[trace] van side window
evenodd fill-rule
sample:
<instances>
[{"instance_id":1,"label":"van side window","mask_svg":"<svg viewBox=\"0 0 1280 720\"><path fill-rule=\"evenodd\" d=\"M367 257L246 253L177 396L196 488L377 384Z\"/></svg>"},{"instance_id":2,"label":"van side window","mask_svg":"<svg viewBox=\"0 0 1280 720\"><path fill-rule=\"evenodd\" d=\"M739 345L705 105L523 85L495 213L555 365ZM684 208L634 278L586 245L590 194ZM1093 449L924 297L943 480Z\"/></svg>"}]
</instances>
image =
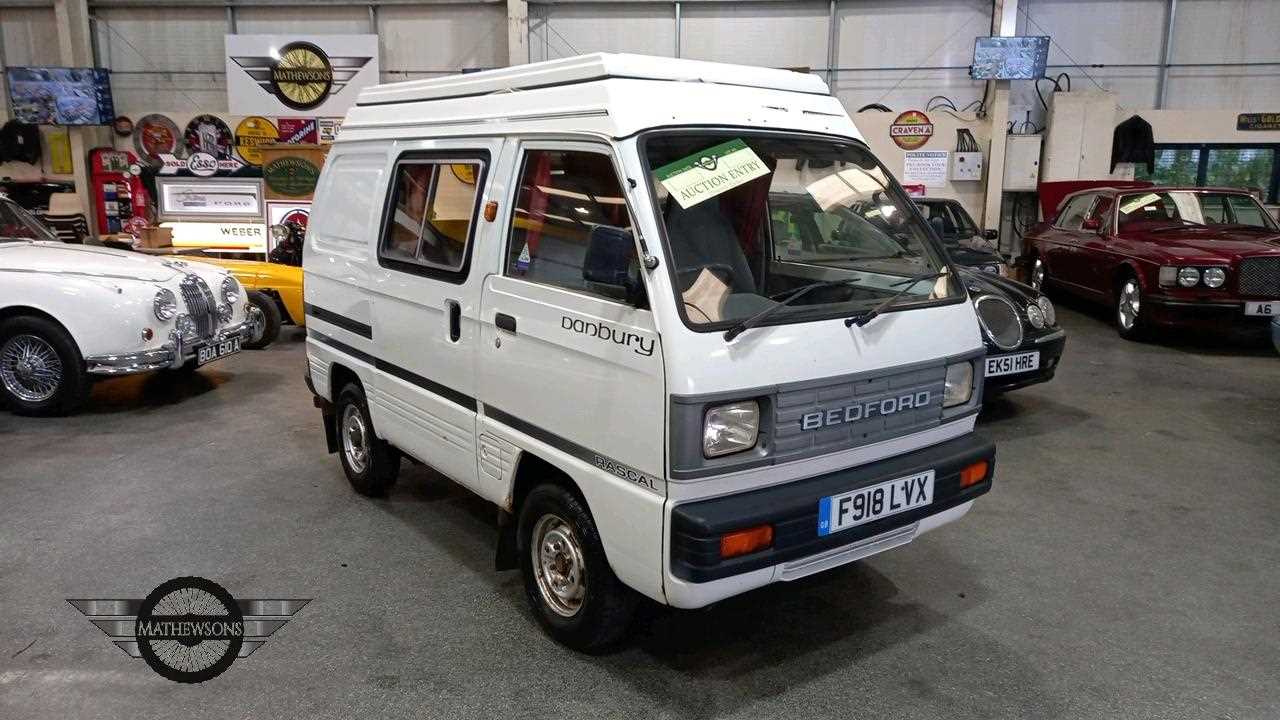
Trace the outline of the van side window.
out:
<instances>
[{"instance_id":1,"label":"van side window","mask_svg":"<svg viewBox=\"0 0 1280 720\"><path fill-rule=\"evenodd\" d=\"M468 262L471 230L477 207L478 180L483 174L484 162L474 159L414 159L399 160L393 173L393 191L379 256L386 265L409 271L423 271L427 274L458 280L465 276Z\"/></svg>"},{"instance_id":2,"label":"van side window","mask_svg":"<svg viewBox=\"0 0 1280 720\"><path fill-rule=\"evenodd\" d=\"M565 150L531 150L525 154L511 224L505 272L507 276L525 279L607 299L615 299L596 291L584 277L583 268L592 231L601 225L632 232L631 222L621 186L609 156L596 152Z\"/></svg>"}]
</instances>

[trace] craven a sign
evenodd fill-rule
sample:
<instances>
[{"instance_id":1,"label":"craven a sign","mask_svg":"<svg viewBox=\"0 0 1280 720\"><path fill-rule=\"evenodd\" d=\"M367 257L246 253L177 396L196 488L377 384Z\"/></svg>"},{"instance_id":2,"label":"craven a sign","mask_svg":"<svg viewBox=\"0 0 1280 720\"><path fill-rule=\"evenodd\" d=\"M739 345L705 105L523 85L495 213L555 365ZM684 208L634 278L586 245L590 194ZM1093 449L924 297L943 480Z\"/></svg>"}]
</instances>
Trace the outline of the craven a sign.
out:
<instances>
[{"instance_id":1,"label":"craven a sign","mask_svg":"<svg viewBox=\"0 0 1280 720\"><path fill-rule=\"evenodd\" d=\"M305 115L343 116L362 88L379 82L378 41L377 35L242 35L225 35L227 88L229 115L280 116Z\"/></svg>"}]
</instances>

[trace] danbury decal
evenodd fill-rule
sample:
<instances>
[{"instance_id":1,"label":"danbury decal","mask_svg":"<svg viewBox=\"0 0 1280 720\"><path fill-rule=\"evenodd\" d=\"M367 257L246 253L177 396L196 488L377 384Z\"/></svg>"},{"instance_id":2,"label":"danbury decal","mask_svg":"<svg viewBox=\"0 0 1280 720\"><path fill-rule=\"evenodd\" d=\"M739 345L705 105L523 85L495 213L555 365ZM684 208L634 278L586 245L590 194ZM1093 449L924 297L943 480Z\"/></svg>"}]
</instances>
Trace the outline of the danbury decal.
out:
<instances>
[{"instance_id":1,"label":"danbury decal","mask_svg":"<svg viewBox=\"0 0 1280 720\"><path fill-rule=\"evenodd\" d=\"M801 425L803 430L812 430L871 418L877 416L887 416L906 410L923 408L929 405L932 395L931 391L925 390L911 394L877 399L861 403L809 413L802 416Z\"/></svg>"},{"instance_id":2,"label":"danbury decal","mask_svg":"<svg viewBox=\"0 0 1280 720\"><path fill-rule=\"evenodd\" d=\"M647 357L653 355L657 341L651 338L647 339L635 333L619 329L602 323L587 321L562 315L562 328L570 331L632 348L635 353Z\"/></svg>"},{"instance_id":3,"label":"danbury decal","mask_svg":"<svg viewBox=\"0 0 1280 720\"><path fill-rule=\"evenodd\" d=\"M630 482L643 486L655 492L659 492L655 479L630 467L608 458L595 454L593 462L597 467Z\"/></svg>"}]
</instances>

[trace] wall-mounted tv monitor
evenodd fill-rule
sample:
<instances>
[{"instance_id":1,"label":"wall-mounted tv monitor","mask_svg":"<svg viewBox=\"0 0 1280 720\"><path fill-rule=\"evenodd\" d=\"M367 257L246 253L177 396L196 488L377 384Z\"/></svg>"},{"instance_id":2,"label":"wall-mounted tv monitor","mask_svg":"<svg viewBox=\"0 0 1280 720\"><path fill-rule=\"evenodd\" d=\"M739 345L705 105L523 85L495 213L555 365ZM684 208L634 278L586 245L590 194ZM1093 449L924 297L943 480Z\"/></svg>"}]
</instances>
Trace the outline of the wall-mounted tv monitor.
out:
<instances>
[{"instance_id":1,"label":"wall-mounted tv monitor","mask_svg":"<svg viewBox=\"0 0 1280 720\"><path fill-rule=\"evenodd\" d=\"M30 67L11 67L5 72L13 118L26 123L40 125L107 125L113 121L115 114L108 70L98 68Z\"/></svg>"},{"instance_id":2,"label":"wall-mounted tv monitor","mask_svg":"<svg viewBox=\"0 0 1280 720\"><path fill-rule=\"evenodd\" d=\"M1050 40L1049 36L1018 36L1014 37L976 37L973 64L971 70L971 78L983 80L1033 80L1045 76Z\"/></svg>"}]
</instances>

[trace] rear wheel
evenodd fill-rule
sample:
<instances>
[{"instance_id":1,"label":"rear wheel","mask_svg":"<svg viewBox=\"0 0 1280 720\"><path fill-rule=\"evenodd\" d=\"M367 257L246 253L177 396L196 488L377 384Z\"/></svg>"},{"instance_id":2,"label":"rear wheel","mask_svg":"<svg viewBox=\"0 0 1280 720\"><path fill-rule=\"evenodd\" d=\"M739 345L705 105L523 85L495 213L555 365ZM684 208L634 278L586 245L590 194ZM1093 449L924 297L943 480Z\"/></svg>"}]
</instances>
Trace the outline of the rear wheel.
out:
<instances>
[{"instance_id":1,"label":"rear wheel","mask_svg":"<svg viewBox=\"0 0 1280 720\"><path fill-rule=\"evenodd\" d=\"M586 652L605 650L625 634L637 602L637 594L619 581L610 568L592 517L580 498L560 485L544 484L533 488L522 505L517 532L519 558L528 601L542 626L554 639L571 648Z\"/></svg>"},{"instance_id":2,"label":"rear wheel","mask_svg":"<svg viewBox=\"0 0 1280 720\"><path fill-rule=\"evenodd\" d=\"M88 397L92 384L77 346L68 333L54 322L41 317L16 317L0 323L0 398L19 415L44 416L68 414L78 409Z\"/></svg>"},{"instance_id":3,"label":"rear wheel","mask_svg":"<svg viewBox=\"0 0 1280 720\"><path fill-rule=\"evenodd\" d=\"M1118 332L1122 338L1133 340L1141 339L1147 330L1142 299L1142 293L1140 285L1137 279L1131 275L1127 275L1118 283L1116 294L1115 319Z\"/></svg>"},{"instance_id":4,"label":"rear wheel","mask_svg":"<svg viewBox=\"0 0 1280 720\"><path fill-rule=\"evenodd\" d=\"M383 496L396 481L400 467L400 453L387 443L376 436L368 409L365 395L359 384L349 382L339 394L334 418L339 445L339 455L345 473L352 487L360 494L373 497Z\"/></svg>"},{"instance_id":5,"label":"rear wheel","mask_svg":"<svg viewBox=\"0 0 1280 720\"><path fill-rule=\"evenodd\" d=\"M282 316L275 299L265 293L258 291L249 291L247 295L249 304L259 309L262 313L261 329L242 345L247 349L261 349L271 344L278 336L282 322Z\"/></svg>"}]
</instances>

